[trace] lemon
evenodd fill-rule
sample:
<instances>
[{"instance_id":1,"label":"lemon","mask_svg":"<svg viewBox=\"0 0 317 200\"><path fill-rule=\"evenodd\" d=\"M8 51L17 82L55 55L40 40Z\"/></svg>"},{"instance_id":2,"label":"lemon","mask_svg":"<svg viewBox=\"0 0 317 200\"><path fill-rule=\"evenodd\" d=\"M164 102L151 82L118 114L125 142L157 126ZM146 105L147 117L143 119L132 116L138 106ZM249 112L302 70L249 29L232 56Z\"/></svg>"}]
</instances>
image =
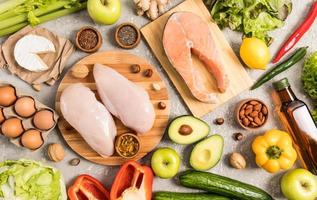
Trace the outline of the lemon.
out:
<instances>
[{"instance_id":1,"label":"lemon","mask_svg":"<svg viewBox=\"0 0 317 200\"><path fill-rule=\"evenodd\" d=\"M269 49L265 42L257 38L244 38L242 42L240 49L240 55L242 59L247 66L252 69L260 69L264 70L267 66L270 61L271 57Z\"/></svg>"}]
</instances>

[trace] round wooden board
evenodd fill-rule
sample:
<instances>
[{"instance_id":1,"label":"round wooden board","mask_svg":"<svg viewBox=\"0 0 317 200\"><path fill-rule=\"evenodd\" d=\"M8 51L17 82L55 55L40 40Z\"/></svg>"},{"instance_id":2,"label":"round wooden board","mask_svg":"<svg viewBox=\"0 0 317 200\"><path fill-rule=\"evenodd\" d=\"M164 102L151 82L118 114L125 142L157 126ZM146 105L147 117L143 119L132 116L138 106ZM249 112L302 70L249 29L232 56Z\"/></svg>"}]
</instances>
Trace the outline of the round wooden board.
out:
<instances>
[{"instance_id":1,"label":"round wooden board","mask_svg":"<svg viewBox=\"0 0 317 200\"><path fill-rule=\"evenodd\" d=\"M162 139L167 126L170 112L170 103L167 88L156 69L152 66L144 59L128 53L119 51L106 51L104 52L99 52L86 57L74 65L86 65L89 69L89 75L83 79L78 79L71 75L70 71L66 74L58 88L56 99L56 109L61 117L60 106L60 96L63 90L68 86L75 83L82 83L94 91L98 99L100 99L97 93L92 71L95 63L99 63L111 67L131 81L146 89L155 108L156 116L155 122L153 127L147 134L138 134L141 142L141 146L140 153L133 160L139 160L156 147ZM102 157L93 150L84 140L78 132L69 125L62 116L58 123L59 130L70 147L81 156L88 160L99 164L108 165L120 165L126 161L127 159L120 157L116 153L112 156L107 158ZM117 127L118 135L127 132L134 132L124 126L116 117L115 120ZM133 64L139 64L141 67L141 72L136 74L130 72L130 66ZM147 69L152 69L153 73L152 77L144 77L143 72ZM167 108L163 110L158 109L158 102L164 102L167 106ZM161 90L157 91L152 89L152 83L156 83L161 86Z\"/></svg>"}]
</instances>

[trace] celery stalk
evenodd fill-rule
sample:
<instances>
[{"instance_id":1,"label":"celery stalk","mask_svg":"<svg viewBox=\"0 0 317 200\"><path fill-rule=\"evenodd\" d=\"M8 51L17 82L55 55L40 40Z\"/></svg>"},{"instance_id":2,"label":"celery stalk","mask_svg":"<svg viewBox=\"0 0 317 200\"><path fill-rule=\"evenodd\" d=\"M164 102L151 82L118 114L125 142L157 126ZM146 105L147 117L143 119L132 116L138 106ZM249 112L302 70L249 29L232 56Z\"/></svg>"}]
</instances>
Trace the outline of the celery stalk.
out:
<instances>
[{"instance_id":1,"label":"celery stalk","mask_svg":"<svg viewBox=\"0 0 317 200\"><path fill-rule=\"evenodd\" d=\"M12 33L16 32L21 29L28 25L28 23L26 22L22 22L24 23L17 24L8 28L0 30L0 37L8 35Z\"/></svg>"},{"instance_id":2,"label":"celery stalk","mask_svg":"<svg viewBox=\"0 0 317 200\"><path fill-rule=\"evenodd\" d=\"M42 23L43 23L60 17L77 12L78 11L85 9L87 5L87 2L83 2L80 6L71 8L66 8L59 10L53 12L39 17L38 18L41 24ZM15 32L28 25L30 23L26 22L22 22L13 26L5 28L0 30L0 37L2 37L10 34Z\"/></svg>"},{"instance_id":3,"label":"celery stalk","mask_svg":"<svg viewBox=\"0 0 317 200\"><path fill-rule=\"evenodd\" d=\"M46 15L40 16L39 19L41 23L42 23L58 18L66 15L71 14L84 9L87 7L87 2L82 2L80 6L76 7L70 8L59 10L55 12L50 13ZM0 36L1 38L1 34Z\"/></svg>"},{"instance_id":4,"label":"celery stalk","mask_svg":"<svg viewBox=\"0 0 317 200\"><path fill-rule=\"evenodd\" d=\"M36 17L46 14L64 7L65 6L69 4L69 1L67 0L63 0L65 1L58 1L55 3L42 8L35 9L33 12ZM8 27L13 26L20 23L28 21L28 15L27 13L24 13L20 14L11 18L10 18L0 21L0 30Z\"/></svg>"},{"instance_id":5,"label":"celery stalk","mask_svg":"<svg viewBox=\"0 0 317 200\"><path fill-rule=\"evenodd\" d=\"M0 14L1 14L16 7L17 6L25 2L25 0L9 0L5 1L1 3L0 4Z\"/></svg>"},{"instance_id":6,"label":"celery stalk","mask_svg":"<svg viewBox=\"0 0 317 200\"><path fill-rule=\"evenodd\" d=\"M0 21L2 21L2 20L10 18L15 16L18 14L13 10L9 10L11 11L7 11L1 14L0 15Z\"/></svg>"}]
</instances>

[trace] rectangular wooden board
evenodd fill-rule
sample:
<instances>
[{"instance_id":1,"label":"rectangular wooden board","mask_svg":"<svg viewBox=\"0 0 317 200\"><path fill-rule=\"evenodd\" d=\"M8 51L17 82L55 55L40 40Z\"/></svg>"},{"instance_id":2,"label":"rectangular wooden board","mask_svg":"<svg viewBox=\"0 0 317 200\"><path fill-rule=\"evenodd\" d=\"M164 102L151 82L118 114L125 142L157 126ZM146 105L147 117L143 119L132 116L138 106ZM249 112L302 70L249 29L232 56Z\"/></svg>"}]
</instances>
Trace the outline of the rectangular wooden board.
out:
<instances>
[{"instance_id":1,"label":"rectangular wooden board","mask_svg":"<svg viewBox=\"0 0 317 200\"><path fill-rule=\"evenodd\" d=\"M154 21L145 26L141 30L142 34L146 40L155 55L165 70L191 112L195 117L201 117L210 112L219 106L248 88L253 84L253 80L249 76L245 69L235 54L222 32L215 23L213 23L209 12L201 0L186 0ZM182 78L177 72L171 64L168 59L163 48L162 41L162 37L165 25L168 19L171 14L180 11L187 11L192 12L198 15L207 22L213 34L216 38L217 45L222 53L225 66L225 70L228 76L230 82L229 87L225 93L219 93L219 103L213 104L204 103L199 101L194 98ZM206 69L202 63L195 57L193 57L194 67L196 67L202 76L205 86L211 91L218 92L215 81L211 74Z\"/></svg>"}]
</instances>

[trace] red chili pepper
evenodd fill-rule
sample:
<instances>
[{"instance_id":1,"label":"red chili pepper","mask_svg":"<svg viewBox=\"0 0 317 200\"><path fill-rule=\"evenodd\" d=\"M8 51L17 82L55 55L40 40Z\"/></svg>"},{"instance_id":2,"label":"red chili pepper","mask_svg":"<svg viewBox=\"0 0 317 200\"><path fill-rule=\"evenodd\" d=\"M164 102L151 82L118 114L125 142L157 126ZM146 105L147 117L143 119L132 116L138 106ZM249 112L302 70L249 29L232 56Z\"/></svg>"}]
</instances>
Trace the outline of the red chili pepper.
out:
<instances>
[{"instance_id":1,"label":"red chili pepper","mask_svg":"<svg viewBox=\"0 0 317 200\"><path fill-rule=\"evenodd\" d=\"M83 174L83 175L78 176L74 183L68 190L68 196L70 200L110 200L109 193L102 184L101 182L92 177L88 175Z\"/></svg>"},{"instance_id":2,"label":"red chili pepper","mask_svg":"<svg viewBox=\"0 0 317 200\"><path fill-rule=\"evenodd\" d=\"M134 161L129 161L123 165L120 169L116 176L115 180L112 186L110 194L110 199L115 200L136 199L134 200L140 199L151 200L152 196L153 173L150 167L145 166L141 166L138 162Z\"/></svg>"},{"instance_id":3,"label":"red chili pepper","mask_svg":"<svg viewBox=\"0 0 317 200\"><path fill-rule=\"evenodd\" d=\"M317 16L317 2L316 0L313 4L311 9L305 20L296 30L283 45L279 51L276 56L273 60L272 63L276 63L290 50L294 47L294 46L301 38L307 31L311 26L314 22Z\"/></svg>"}]
</instances>

